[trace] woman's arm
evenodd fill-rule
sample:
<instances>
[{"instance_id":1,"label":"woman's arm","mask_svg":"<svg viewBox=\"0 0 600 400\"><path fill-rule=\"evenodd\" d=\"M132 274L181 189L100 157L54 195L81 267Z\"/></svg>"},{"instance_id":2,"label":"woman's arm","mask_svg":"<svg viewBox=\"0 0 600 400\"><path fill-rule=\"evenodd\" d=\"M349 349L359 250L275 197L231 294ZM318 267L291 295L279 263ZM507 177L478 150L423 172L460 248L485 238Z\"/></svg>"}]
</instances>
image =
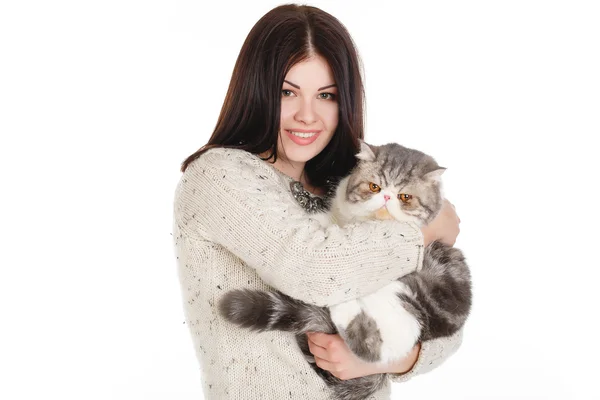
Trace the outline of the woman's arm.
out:
<instances>
[{"instance_id":1,"label":"woman's arm","mask_svg":"<svg viewBox=\"0 0 600 400\"><path fill-rule=\"evenodd\" d=\"M444 198L441 210L434 219L427 225L420 227L424 238L424 245L426 246L433 241L437 240L450 246L454 246L457 237L460 231L459 225L460 223L460 219L457 214L454 205Z\"/></svg>"},{"instance_id":2,"label":"woman's arm","mask_svg":"<svg viewBox=\"0 0 600 400\"><path fill-rule=\"evenodd\" d=\"M174 222L181 231L192 238L211 241L226 248L255 270L267 284L299 300L322 306L329 306L372 293L397 278L415 270L422 265L423 236L417 224L397 221L377 221L361 223L342 228L334 225L325 229L301 207L297 203L275 169L257 157L241 150L215 149L208 151L188 166L179 183L175 197Z\"/></svg>"},{"instance_id":3,"label":"woman's arm","mask_svg":"<svg viewBox=\"0 0 600 400\"><path fill-rule=\"evenodd\" d=\"M390 379L394 382L404 382L420 374L426 373L438 367L443 363L458 350L462 343L464 327L453 335L428 341L421 343L421 347L415 364L407 373L397 373L401 371L387 371Z\"/></svg>"},{"instance_id":4,"label":"woman's arm","mask_svg":"<svg viewBox=\"0 0 600 400\"><path fill-rule=\"evenodd\" d=\"M317 366L332 373L337 379L346 380L375 374L390 373L405 373L412 369L417 360L421 346L419 342L406 357L391 364L383 365L366 362L357 357L348 347L339 334L328 334L317 332L307 333L309 350L313 354Z\"/></svg>"},{"instance_id":5,"label":"woman's arm","mask_svg":"<svg viewBox=\"0 0 600 400\"><path fill-rule=\"evenodd\" d=\"M334 335L322 333L308 333L308 339L309 349L315 358L317 366L330 372L339 379L345 380L375 374L387 373L389 378L394 382L404 382L417 375L428 372L438 367L457 351L462 343L463 328L449 337L418 343L404 359L385 365L365 362L352 353L338 333Z\"/></svg>"}]
</instances>

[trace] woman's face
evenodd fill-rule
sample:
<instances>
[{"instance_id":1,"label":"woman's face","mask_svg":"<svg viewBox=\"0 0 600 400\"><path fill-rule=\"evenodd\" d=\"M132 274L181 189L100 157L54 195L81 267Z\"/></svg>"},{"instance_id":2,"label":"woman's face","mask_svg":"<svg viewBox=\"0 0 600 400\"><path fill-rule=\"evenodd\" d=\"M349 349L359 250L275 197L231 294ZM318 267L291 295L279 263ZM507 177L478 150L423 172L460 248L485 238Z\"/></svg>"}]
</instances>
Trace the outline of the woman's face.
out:
<instances>
[{"instance_id":1,"label":"woman's face","mask_svg":"<svg viewBox=\"0 0 600 400\"><path fill-rule=\"evenodd\" d=\"M318 155L329 143L336 129L338 122L338 113L337 90L331 69L326 61L320 56L315 56L302 62L295 64L286 75L282 89L281 100L281 116L278 148L280 157L294 164L302 164Z\"/></svg>"}]
</instances>

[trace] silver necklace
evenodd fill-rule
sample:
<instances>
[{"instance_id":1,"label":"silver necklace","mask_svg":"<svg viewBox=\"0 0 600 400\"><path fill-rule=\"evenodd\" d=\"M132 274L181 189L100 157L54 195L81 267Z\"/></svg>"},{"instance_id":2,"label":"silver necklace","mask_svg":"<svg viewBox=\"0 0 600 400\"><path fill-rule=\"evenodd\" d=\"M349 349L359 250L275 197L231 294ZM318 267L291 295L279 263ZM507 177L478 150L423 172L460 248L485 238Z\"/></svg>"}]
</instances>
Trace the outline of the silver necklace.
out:
<instances>
[{"instance_id":1,"label":"silver necklace","mask_svg":"<svg viewBox=\"0 0 600 400\"><path fill-rule=\"evenodd\" d=\"M334 195L336 187L333 183L333 181L328 179L326 183L328 190L326 194L322 198L308 192L304 187L301 182L293 180L290 184L290 188L293 196L296 200L307 212L312 213L322 212L328 210L330 198Z\"/></svg>"}]
</instances>

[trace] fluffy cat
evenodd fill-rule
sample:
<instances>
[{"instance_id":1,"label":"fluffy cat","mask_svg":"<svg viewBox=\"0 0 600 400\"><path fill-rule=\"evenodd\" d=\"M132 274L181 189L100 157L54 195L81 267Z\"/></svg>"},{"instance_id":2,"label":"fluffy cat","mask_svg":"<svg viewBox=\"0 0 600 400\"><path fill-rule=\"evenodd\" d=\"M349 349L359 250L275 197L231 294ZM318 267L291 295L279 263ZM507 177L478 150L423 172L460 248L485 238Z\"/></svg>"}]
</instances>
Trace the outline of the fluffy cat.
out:
<instances>
[{"instance_id":1,"label":"fluffy cat","mask_svg":"<svg viewBox=\"0 0 600 400\"><path fill-rule=\"evenodd\" d=\"M340 334L352 351L361 358L370 362L388 363L405 357L418 341L425 341L453 334L463 326L470 312L472 295L470 272L461 251L437 241L425 247L422 269L402 277L372 294L327 308L304 303L277 291L236 290L226 293L219 303L219 311L224 318L242 327L260 331L275 330L293 332L302 351L315 370L334 391L336 398L343 400L365 399L385 385L385 373L342 381L317 366L309 350L305 333L311 331ZM358 221L393 218L400 221L413 221L423 226L435 218L442 206L441 176L445 169L439 166L433 158L421 152L395 144L372 146L362 142L356 168L339 183L328 212L316 215L323 225L335 223L341 226Z\"/></svg>"}]
</instances>

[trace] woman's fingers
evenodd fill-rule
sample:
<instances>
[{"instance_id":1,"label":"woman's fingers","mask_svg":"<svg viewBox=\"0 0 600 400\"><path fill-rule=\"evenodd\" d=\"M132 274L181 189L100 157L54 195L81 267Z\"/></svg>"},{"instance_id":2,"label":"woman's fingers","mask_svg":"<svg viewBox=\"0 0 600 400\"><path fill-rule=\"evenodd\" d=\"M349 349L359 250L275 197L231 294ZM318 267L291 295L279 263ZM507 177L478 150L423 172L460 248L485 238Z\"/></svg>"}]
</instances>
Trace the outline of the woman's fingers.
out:
<instances>
[{"instance_id":1,"label":"woman's fingers","mask_svg":"<svg viewBox=\"0 0 600 400\"><path fill-rule=\"evenodd\" d=\"M323 332L311 332L307 333L309 340L310 340L315 344L322 347L327 347L332 341L334 337L334 335L322 333Z\"/></svg>"},{"instance_id":2,"label":"woman's fingers","mask_svg":"<svg viewBox=\"0 0 600 400\"><path fill-rule=\"evenodd\" d=\"M322 359L329 359L328 354L327 349L316 344L309 338L308 343L309 349L313 356L318 357Z\"/></svg>"},{"instance_id":3,"label":"woman's fingers","mask_svg":"<svg viewBox=\"0 0 600 400\"><path fill-rule=\"evenodd\" d=\"M331 356L329 350L323 346L327 346L331 343L332 335L328 335L323 333L307 333L308 341L309 351L313 354L317 366L322 369L331 372L336 372L340 364L335 363L330 360Z\"/></svg>"},{"instance_id":4,"label":"woman's fingers","mask_svg":"<svg viewBox=\"0 0 600 400\"><path fill-rule=\"evenodd\" d=\"M309 348L313 354L332 363L337 363L343 360L345 354L350 353L350 351L338 334L328 334L317 332L319 333L308 333L308 338ZM311 342L313 347L311 349Z\"/></svg>"},{"instance_id":5,"label":"woman's fingers","mask_svg":"<svg viewBox=\"0 0 600 400\"><path fill-rule=\"evenodd\" d=\"M451 205L455 212L456 213L456 207L451 202L446 199L446 202L447 200L450 205ZM459 218L458 214L456 214L457 219L458 219L458 223L461 223L460 216Z\"/></svg>"},{"instance_id":6,"label":"woman's fingers","mask_svg":"<svg viewBox=\"0 0 600 400\"><path fill-rule=\"evenodd\" d=\"M324 359L317 356L315 356L315 361L318 367L324 370L331 372L338 372L339 366L339 364L332 363Z\"/></svg>"}]
</instances>

